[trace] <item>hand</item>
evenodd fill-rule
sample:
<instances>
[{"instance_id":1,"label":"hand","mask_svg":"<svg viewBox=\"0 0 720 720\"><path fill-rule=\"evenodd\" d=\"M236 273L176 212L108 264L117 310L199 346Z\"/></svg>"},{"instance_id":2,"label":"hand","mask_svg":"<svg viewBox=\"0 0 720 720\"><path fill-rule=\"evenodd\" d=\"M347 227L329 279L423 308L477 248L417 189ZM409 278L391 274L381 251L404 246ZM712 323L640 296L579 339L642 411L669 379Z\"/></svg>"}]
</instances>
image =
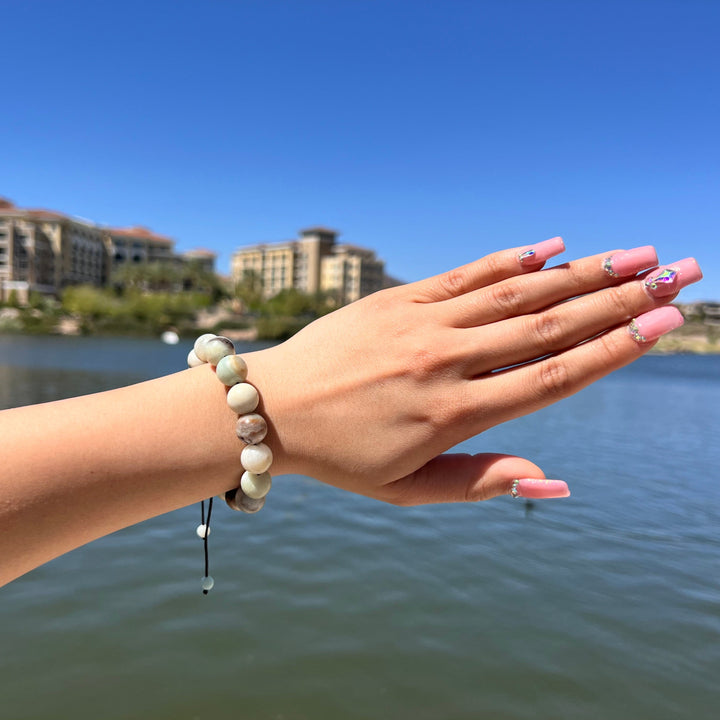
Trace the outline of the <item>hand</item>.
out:
<instances>
[{"instance_id":1,"label":"hand","mask_svg":"<svg viewBox=\"0 0 720 720\"><path fill-rule=\"evenodd\" d=\"M683 322L678 310L665 306L681 287L702 277L696 262L690 258L675 265L673 273L652 272L647 282L635 275L658 263L653 247L605 253L542 270L543 261L564 248L559 237L531 248L518 248L495 253L463 267L429 279L376 293L318 320L281 345L252 355L250 381L260 389L264 414L272 424L268 444L273 448L275 473L297 472L354 492L400 505L479 500L509 493L515 478L545 478L540 468L528 460L507 455L441 455L452 446L495 425L532 412L572 394L649 351L657 337ZM634 334L628 331L629 320L640 315Z\"/></svg>"}]
</instances>

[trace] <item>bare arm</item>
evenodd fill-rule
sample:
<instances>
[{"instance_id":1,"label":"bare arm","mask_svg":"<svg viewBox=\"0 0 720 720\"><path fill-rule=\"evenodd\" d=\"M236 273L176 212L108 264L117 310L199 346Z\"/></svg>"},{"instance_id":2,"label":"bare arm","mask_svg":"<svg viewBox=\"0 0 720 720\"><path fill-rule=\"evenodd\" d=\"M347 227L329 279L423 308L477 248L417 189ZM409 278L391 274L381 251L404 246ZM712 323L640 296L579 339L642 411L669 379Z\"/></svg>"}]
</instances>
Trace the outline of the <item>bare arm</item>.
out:
<instances>
[{"instance_id":1,"label":"bare arm","mask_svg":"<svg viewBox=\"0 0 720 720\"><path fill-rule=\"evenodd\" d=\"M607 253L539 272L543 264L520 265L517 249L499 253L438 277L375 294L318 321L282 345L245 356L250 370L248 380L259 389L270 430L267 441L274 453L273 475L298 472L351 491L399 504L487 499L508 492L514 478L544 478L541 468L520 457L492 455L441 455L455 444L506 420L531 412L571 394L649 350L655 337L678 323L678 313L669 309L644 320L645 341L627 331L630 319L665 306L680 286L700 278L698 266L686 263L673 282L657 292L633 275L655 262L625 262L626 279L611 276L602 266ZM242 445L234 434L235 414L225 405L225 391L208 365L118 390L0 413L3 470L0 474L0 584L73 548L121 528L238 486Z\"/></svg>"}]
</instances>

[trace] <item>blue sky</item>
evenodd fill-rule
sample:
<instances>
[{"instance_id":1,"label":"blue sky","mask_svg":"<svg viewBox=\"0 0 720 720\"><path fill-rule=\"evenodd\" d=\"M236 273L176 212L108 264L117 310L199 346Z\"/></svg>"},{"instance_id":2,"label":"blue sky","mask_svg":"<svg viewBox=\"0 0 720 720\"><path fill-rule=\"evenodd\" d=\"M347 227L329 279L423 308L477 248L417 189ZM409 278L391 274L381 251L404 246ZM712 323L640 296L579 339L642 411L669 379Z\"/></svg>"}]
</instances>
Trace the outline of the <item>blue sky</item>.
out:
<instances>
[{"instance_id":1,"label":"blue sky","mask_svg":"<svg viewBox=\"0 0 720 720\"><path fill-rule=\"evenodd\" d=\"M232 250L243 244L292 238L299 228L318 223L341 229L345 241L375 248L391 273L409 281L461 264L493 250L562 234L568 246L567 259L619 247L655 244L664 263L694 254L705 270L705 281L682 292L681 300L720 299L720 53L720 2L710 0L434 1L248 1L54 2L0 0L0 56L4 102L0 114L0 192L22 206L51 208L112 225L142 224L176 239L178 250L204 245L219 252L218 270L227 271Z\"/></svg>"}]
</instances>

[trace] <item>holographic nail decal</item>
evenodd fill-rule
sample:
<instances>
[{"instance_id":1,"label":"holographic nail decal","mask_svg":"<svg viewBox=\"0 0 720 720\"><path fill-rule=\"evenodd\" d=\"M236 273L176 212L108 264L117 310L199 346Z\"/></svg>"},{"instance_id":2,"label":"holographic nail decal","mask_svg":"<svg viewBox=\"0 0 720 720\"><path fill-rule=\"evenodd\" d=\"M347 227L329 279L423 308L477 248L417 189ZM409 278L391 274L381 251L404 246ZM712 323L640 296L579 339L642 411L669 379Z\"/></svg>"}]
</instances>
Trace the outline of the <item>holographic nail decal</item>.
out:
<instances>
[{"instance_id":1,"label":"holographic nail decal","mask_svg":"<svg viewBox=\"0 0 720 720\"><path fill-rule=\"evenodd\" d=\"M668 286L674 283L678 275L678 271L673 268L665 268L658 273L650 275L646 280L645 284L648 289L655 290L662 286Z\"/></svg>"}]
</instances>

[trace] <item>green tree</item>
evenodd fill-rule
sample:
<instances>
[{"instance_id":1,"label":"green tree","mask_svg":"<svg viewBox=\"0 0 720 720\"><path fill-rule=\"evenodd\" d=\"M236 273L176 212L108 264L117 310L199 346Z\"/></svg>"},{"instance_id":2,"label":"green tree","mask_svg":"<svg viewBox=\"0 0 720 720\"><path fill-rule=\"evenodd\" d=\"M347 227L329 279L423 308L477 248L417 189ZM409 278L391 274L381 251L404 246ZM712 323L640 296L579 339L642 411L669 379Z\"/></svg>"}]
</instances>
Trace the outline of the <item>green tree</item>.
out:
<instances>
[{"instance_id":1,"label":"green tree","mask_svg":"<svg viewBox=\"0 0 720 720\"><path fill-rule=\"evenodd\" d=\"M245 270L242 277L236 284L234 290L235 297L240 300L246 310L256 312L260 310L263 304L263 280L260 274L253 270Z\"/></svg>"}]
</instances>

